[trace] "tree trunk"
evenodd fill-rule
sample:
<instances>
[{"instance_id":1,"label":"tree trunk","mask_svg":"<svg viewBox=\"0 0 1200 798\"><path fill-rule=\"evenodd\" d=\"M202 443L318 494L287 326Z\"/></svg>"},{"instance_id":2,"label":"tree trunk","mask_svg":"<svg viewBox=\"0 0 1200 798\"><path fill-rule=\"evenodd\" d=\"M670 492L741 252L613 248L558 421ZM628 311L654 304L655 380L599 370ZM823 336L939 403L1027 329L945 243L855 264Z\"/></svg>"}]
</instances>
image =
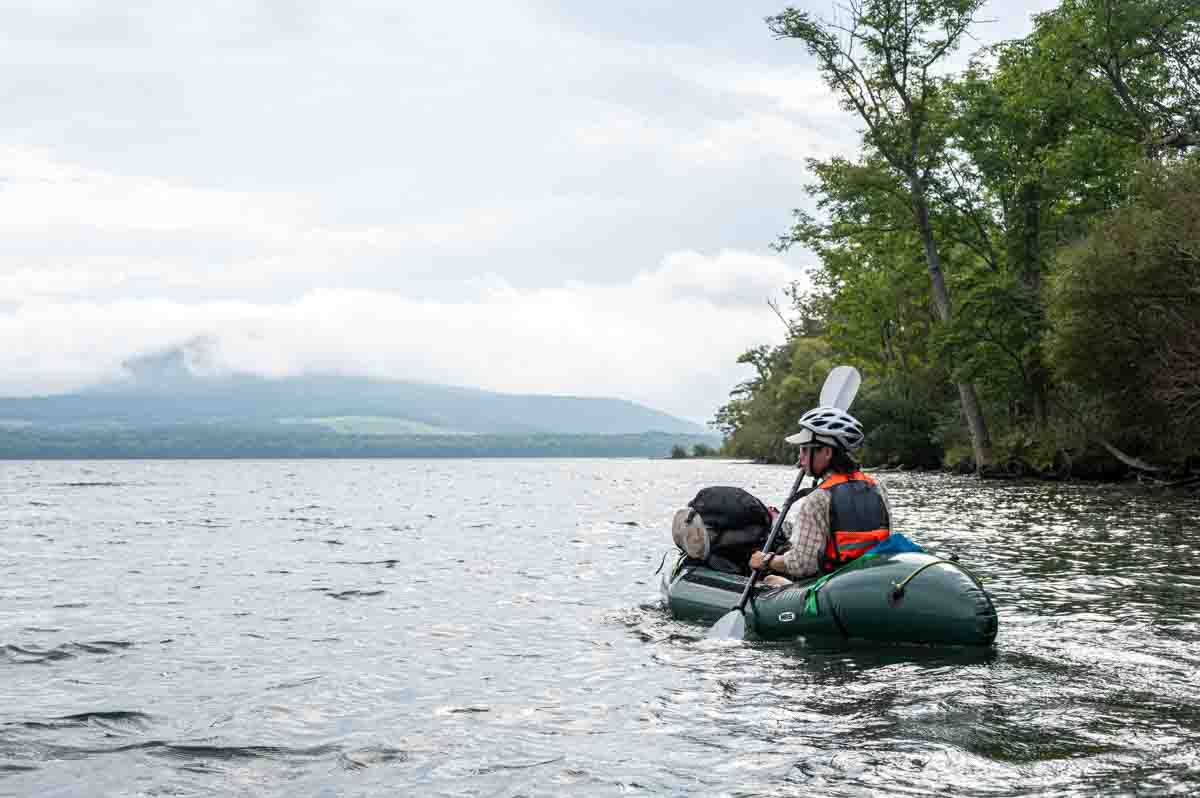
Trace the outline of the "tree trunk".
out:
<instances>
[{"instance_id":1,"label":"tree trunk","mask_svg":"<svg viewBox=\"0 0 1200 798\"><path fill-rule=\"evenodd\" d=\"M1022 186L1019 200L1023 208L1021 281L1037 308L1039 323L1041 319L1041 307L1040 302L1042 269L1041 256L1041 236L1042 188L1040 182L1031 180ZM1049 375L1042 358L1040 347L1031 347L1025 359L1024 370L1036 427L1040 431L1044 431L1048 424L1047 396L1049 385Z\"/></svg>"},{"instance_id":2,"label":"tree trunk","mask_svg":"<svg viewBox=\"0 0 1200 798\"><path fill-rule=\"evenodd\" d=\"M941 266L940 257L929 216L928 206L918 190L914 190L916 220L924 248L931 281L931 293L939 320L944 323L950 320L952 309ZM973 383L960 382L956 384L959 392L964 419L971 437L977 474L991 462L991 443L985 419ZM914 178L913 186L918 188L919 184Z\"/></svg>"},{"instance_id":3,"label":"tree trunk","mask_svg":"<svg viewBox=\"0 0 1200 798\"><path fill-rule=\"evenodd\" d=\"M990 437L980 404L973 383L961 382L956 384L959 392L963 413L970 432L973 447L977 473L991 463L992 454Z\"/></svg>"},{"instance_id":4,"label":"tree trunk","mask_svg":"<svg viewBox=\"0 0 1200 798\"><path fill-rule=\"evenodd\" d=\"M1031 358L1038 362L1029 364L1031 403L1036 427L1039 432L1044 432L1049 425L1049 415L1047 397L1049 386L1049 378L1046 369L1042 366L1040 355L1035 355Z\"/></svg>"}]
</instances>

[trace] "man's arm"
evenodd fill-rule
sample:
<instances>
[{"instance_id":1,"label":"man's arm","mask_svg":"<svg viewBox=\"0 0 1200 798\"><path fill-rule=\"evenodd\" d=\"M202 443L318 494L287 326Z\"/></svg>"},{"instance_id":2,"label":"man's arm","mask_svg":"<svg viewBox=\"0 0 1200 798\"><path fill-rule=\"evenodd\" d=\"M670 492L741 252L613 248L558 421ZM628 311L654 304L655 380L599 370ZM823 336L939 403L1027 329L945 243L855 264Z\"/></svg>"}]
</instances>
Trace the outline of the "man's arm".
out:
<instances>
[{"instance_id":1,"label":"man's arm","mask_svg":"<svg viewBox=\"0 0 1200 798\"><path fill-rule=\"evenodd\" d=\"M817 573L819 569L819 557L826 544L829 530L830 493L825 490L815 490L797 504L793 519L792 548L773 562L777 571L779 565L783 565L788 575L794 577L804 577Z\"/></svg>"}]
</instances>

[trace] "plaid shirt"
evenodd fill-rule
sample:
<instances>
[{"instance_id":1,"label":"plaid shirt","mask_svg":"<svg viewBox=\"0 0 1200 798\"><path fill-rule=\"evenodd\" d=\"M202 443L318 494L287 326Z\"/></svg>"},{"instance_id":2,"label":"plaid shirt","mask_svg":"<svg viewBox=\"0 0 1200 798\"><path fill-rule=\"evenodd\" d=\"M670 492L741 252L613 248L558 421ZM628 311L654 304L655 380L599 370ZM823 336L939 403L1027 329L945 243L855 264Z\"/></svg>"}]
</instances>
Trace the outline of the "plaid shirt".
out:
<instances>
[{"instance_id":1,"label":"plaid shirt","mask_svg":"<svg viewBox=\"0 0 1200 798\"><path fill-rule=\"evenodd\" d=\"M817 489L812 491L796 505L792 514L792 533L790 537L792 547L781 557L788 576L795 578L807 577L819 572L819 557L825 546L830 533L830 519L831 495L829 491ZM889 521L889 528L895 529L895 518L882 483L877 480L876 484L882 496Z\"/></svg>"}]
</instances>

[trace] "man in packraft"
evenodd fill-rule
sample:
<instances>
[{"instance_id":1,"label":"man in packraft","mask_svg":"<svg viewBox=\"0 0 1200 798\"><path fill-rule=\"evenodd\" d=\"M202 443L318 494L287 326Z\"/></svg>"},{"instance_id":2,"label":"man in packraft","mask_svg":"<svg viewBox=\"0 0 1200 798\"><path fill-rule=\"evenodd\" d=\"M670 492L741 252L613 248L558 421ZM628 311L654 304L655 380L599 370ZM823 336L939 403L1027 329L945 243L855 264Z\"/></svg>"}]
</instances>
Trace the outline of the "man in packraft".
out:
<instances>
[{"instance_id":1,"label":"man in packraft","mask_svg":"<svg viewBox=\"0 0 1200 798\"><path fill-rule=\"evenodd\" d=\"M831 572L860 556L889 535L893 518L884 487L862 471L849 450L859 447L865 438L861 424L846 412L835 407L820 407L806 413L799 421L800 431L786 438L786 442L800 446L799 466L818 480L818 486L796 504L792 517L791 548L783 554L755 552L748 563L752 569L762 569L768 583L778 584L787 582L775 574L796 578Z\"/></svg>"}]
</instances>

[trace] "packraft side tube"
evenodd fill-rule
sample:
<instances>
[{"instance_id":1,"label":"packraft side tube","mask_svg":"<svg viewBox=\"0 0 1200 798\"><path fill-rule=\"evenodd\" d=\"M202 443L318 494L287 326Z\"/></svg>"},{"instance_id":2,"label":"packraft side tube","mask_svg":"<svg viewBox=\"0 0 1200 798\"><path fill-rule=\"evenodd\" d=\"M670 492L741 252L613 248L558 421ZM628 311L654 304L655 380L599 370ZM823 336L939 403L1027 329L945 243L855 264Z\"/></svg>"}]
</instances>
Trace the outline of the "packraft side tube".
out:
<instances>
[{"instance_id":1,"label":"packraft side tube","mask_svg":"<svg viewBox=\"0 0 1200 798\"><path fill-rule=\"evenodd\" d=\"M803 619L823 618L846 637L888 642L929 643L960 645L991 645L999 627L995 608L985 589L970 573L956 564L927 554L904 552L858 561L822 580L810 583L804 588ZM759 613L756 632L767 639L790 636L787 624L765 613Z\"/></svg>"}]
</instances>

